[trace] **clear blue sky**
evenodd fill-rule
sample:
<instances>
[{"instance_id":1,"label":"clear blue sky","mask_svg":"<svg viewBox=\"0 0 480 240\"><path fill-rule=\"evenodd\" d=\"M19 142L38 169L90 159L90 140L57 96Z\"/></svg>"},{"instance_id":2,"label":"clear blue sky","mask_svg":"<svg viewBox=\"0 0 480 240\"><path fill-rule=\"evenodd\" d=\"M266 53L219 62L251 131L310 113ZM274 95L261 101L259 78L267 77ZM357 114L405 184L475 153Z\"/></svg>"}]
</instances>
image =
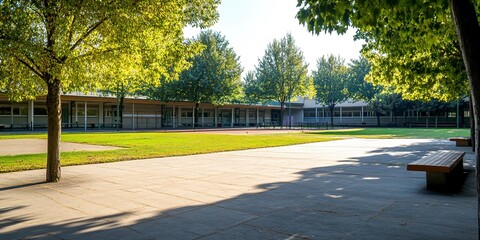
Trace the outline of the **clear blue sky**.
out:
<instances>
[{"instance_id":1,"label":"clear blue sky","mask_svg":"<svg viewBox=\"0 0 480 240\"><path fill-rule=\"evenodd\" d=\"M222 33L229 42L230 45L240 57L241 63L244 69L244 75L248 70L253 70L258 61L264 54L267 44L275 40L283 37L290 32L296 41L296 45L302 49L310 70L315 68L317 59L324 55L330 54L339 55L348 62L359 57L359 52L363 43L359 41L353 41L353 37L354 31L350 31L346 34L342 35L323 33L318 36L310 34L305 26L300 25L295 17L297 10L296 6L297 0L223 0L218 9L220 16L219 20L211 29ZM198 34L200 30L189 28L185 28L185 37L189 38Z\"/></svg>"}]
</instances>

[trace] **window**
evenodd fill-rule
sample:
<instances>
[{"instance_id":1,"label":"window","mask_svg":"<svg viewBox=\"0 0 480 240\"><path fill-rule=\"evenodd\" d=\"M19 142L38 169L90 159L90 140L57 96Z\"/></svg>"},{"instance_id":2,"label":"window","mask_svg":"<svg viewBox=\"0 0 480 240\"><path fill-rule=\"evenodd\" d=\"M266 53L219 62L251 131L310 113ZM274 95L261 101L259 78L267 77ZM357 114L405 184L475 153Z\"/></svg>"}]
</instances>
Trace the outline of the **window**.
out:
<instances>
[{"instance_id":1,"label":"window","mask_svg":"<svg viewBox=\"0 0 480 240\"><path fill-rule=\"evenodd\" d=\"M87 109L87 116L98 116L98 111L99 113L98 109Z\"/></svg>"},{"instance_id":2,"label":"window","mask_svg":"<svg viewBox=\"0 0 480 240\"><path fill-rule=\"evenodd\" d=\"M309 110L304 110L304 117L311 117L315 118L316 116L315 111Z\"/></svg>"},{"instance_id":3,"label":"window","mask_svg":"<svg viewBox=\"0 0 480 240\"><path fill-rule=\"evenodd\" d=\"M0 115L11 115L11 107L0 107Z\"/></svg>"},{"instance_id":4,"label":"window","mask_svg":"<svg viewBox=\"0 0 480 240\"><path fill-rule=\"evenodd\" d=\"M80 116L84 116L84 112L85 112L83 108L79 108L77 111L77 115Z\"/></svg>"},{"instance_id":5,"label":"window","mask_svg":"<svg viewBox=\"0 0 480 240\"><path fill-rule=\"evenodd\" d=\"M212 112L204 112L204 117L209 117L207 118L212 117L213 113L212 115Z\"/></svg>"},{"instance_id":6,"label":"window","mask_svg":"<svg viewBox=\"0 0 480 240\"><path fill-rule=\"evenodd\" d=\"M24 116L28 115L28 108L26 107L13 107L13 115L20 116Z\"/></svg>"},{"instance_id":7,"label":"window","mask_svg":"<svg viewBox=\"0 0 480 240\"><path fill-rule=\"evenodd\" d=\"M47 113L47 109L44 107L35 107L34 110L34 115L45 115L46 117Z\"/></svg>"},{"instance_id":8,"label":"window","mask_svg":"<svg viewBox=\"0 0 480 240\"><path fill-rule=\"evenodd\" d=\"M193 112L189 111L190 112L182 112L181 115L182 118L192 118L193 116Z\"/></svg>"},{"instance_id":9,"label":"window","mask_svg":"<svg viewBox=\"0 0 480 240\"><path fill-rule=\"evenodd\" d=\"M448 117L454 117L452 118L456 117L456 112L449 112L448 115Z\"/></svg>"}]
</instances>

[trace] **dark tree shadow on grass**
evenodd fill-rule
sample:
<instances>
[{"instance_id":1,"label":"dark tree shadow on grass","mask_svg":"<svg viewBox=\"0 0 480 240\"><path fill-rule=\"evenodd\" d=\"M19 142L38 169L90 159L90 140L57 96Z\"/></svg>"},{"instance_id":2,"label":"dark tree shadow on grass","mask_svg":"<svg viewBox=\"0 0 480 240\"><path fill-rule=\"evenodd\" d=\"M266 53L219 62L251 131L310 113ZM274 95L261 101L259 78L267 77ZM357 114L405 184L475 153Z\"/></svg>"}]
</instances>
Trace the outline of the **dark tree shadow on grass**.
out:
<instances>
[{"instance_id":1,"label":"dark tree shadow on grass","mask_svg":"<svg viewBox=\"0 0 480 240\"><path fill-rule=\"evenodd\" d=\"M440 193L426 190L424 173L406 171L406 164L428 154L429 150L453 148L442 142L436 141L381 149L370 152L368 156L340 160L338 165L326 167L318 167L298 172L298 179L294 181L263 184L256 186L261 192L244 194L210 204L183 207L157 213L153 216L125 224L125 219L135 215L134 211L99 217L73 219L68 221L51 224L39 223L33 226L22 227L23 223L34 220L35 216L18 216L14 219L0 219L0 227L16 227L7 233L0 230L0 239L22 239L26 238L43 239L472 239L476 239L476 199L474 179L471 175L458 193ZM0 209L0 216L4 213L11 213L23 208L11 202L11 206ZM472 167L467 158L467 169Z\"/></svg>"}]
</instances>

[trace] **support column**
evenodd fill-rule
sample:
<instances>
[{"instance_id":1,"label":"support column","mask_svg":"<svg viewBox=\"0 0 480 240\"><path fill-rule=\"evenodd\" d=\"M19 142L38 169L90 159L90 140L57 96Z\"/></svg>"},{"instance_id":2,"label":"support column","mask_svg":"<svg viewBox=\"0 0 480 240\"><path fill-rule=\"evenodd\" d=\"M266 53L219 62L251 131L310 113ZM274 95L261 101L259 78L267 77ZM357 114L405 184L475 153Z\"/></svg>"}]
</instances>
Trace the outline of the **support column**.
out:
<instances>
[{"instance_id":1,"label":"support column","mask_svg":"<svg viewBox=\"0 0 480 240\"><path fill-rule=\"evenodd\" d=\"M339 109L340 113L340 123L342 123L343 115L343 110L342 112L343 109L340 105Z\"/></svg>"},{"instance_id":2,"label":"support column","mask_svg":"<svg viewBox=\"0 0 480 240\"><path fill-rule=\"evenodd\" d=\"M28 101L28 121L31 123L27 123L30 125L30 130L34 131L33 130L33 124L35 119L34 112L35 106L34 106L35 104L33 100L29 100L31 101Z\"/></svg>"},{"instance_id":3,"label":"support column","mask_svg":"<svg viewBox=\"0 0 480 240\"><path fill-rule=\"evenodd\" d=\"M249 122L249 110L251 110L247 108L246 110L245 108L246 116L246 127L249 127L250 123Z\"/></svg>"},{"instance_id":4,"label":"support column","mask_svg":"<svg viewBox=\"0 0 480 240\"><path fill-rule=\"evenodd\" d=\"M235 117L234 108L232 108L231 115L231 127L235 126L234 125L234 121Z\"/></svg>"},{"instance_id":5,"label":"support column","mask_svg":"<svg viewBox=\"0 0 480 240\"><path fill-rule=\"evenodd\" d=\"M361 120L363 124L364 121L364 106L361 106Z\"/></svg>"},{"instance_id":6,"label":"support column","mask_svg":"<svg viewBox=\"0 0 480 240\"><path fill-rule=\"evenodd\" d=\"M85 100L84 105L84 130L87 131L87 103Z\"/></svg>"},{"instance_id":7,"label":"support column","mask_svg":"<svg viewBox=\"0 0 480 240\"><path fill-rule=\"evenodd\" d=\"M165 108L166 108L166 106L164 107L165 106L164 105L160 105L160 118L159 120L160 126L161 129L162 125L163 122L162 121L164 112L164 108ZM157 120L154 121L156 121L155 128L159 128L157 124Z\"/></svg>"},{"instance_id":8,"label":"support column","mask_svg":"<svg viewBox=\"0 0 480 240\"><path fill-rule=\"evenodd\" d=\"M258 128L260 122L259 115L259 110L257 107L256 112L256 122Z\"/></svg>"},{"instance_id":9,"label":"support column","mask_svg":"<svg viewBox=\"0 0 480 240\"><path fill-rule=\"evenodd\" d=\"M99 111L98 116L99 114L98 118L99 116L99 129L104 123L104 103L100 103L99 106Z\"/></svg>"},{"instance_id":10,"label":"support column","mask_svg":"<svg viewBox=\"0 0 480 240\"><path fill-rule=\"evenodd\" d=\"M181 112L182 110L180 106L176 107L178 108L177 111L178 109L177 114L177 127L181 125Z\"/></svg>"},{"instance_id":11,"label":"support column","mask_svg":"<svg viewBox=\"0 0 480 240\"><path fill-rule=\"evenodd\" d=\"M192 109L192 121L193 125L192 123L192 128L195 128L195 117L196 113L195 108L194 106Z\"/></svg>"},{"instance_id":12,"label":"support column","mask_svg":"<svg viewBox=\"0 0 480 240\"><path fill-rule=\"evenodd\" d=\"M70 127L71 127L72 121L71 123L72 117L71 118L72 114L71 111L72 107L72 103L71 101L67 103L69 104L68 108L69 110L67 126Z\"/></svg>"},{"instance_id":13,"label":"support column","mask_svg":"<svg viewBox=\"0 0 480 240\"><path fill-rule=\"evenodd\" d=\"M201 115L201 126L204 127L204 109L202 106L201 110L202 108Z\"/></svg>"},{"instance_id":14,"label":"support column","mask_svg":"<svg viewBox=\"0 0 480 240\"><path fill-rule=\"evenodd\" d=\"M315 108L315 122L318 123L318 108Z\"/></svg>"},{"instance_id":15,"label":"support column","mask_svg":"<svg viewBox=\"0 0 480 240\"><path fill-rule=\"evenodd\" d=\"M176 128L177 127L176 114L176 107L174 106L172 106L172 128Z\"/></svg>"},{"instance_id":16,"label":"support column","mask_svg":"<svg viewBox=\"0 0 480 240\"><path fill-rule=\"evenodd\" d=\"M215 117L214 115L214 121L215 127L218 127L218 107L215 107L214 112Z\"/></svg>"},{"instance_id":17,"label":"support column","mask_svg":"<svg viewBox=\"0 0 480 240\"><path fill-rule=\"evenodd\" d=\"M135 107L133 102L132 105L132 130L136 129L135 128L135 113L134 115L135 111Z\"/></svg>"},{"instance_id":18,"label":"support column","mask_svg":"<svg viewBox=\"0 0 480 240\"><path fill-rule=\"evenodd\" d=\"M78 128L78 102L75 102L75 122L77 125Z\"/></svg>"}]
</instances>

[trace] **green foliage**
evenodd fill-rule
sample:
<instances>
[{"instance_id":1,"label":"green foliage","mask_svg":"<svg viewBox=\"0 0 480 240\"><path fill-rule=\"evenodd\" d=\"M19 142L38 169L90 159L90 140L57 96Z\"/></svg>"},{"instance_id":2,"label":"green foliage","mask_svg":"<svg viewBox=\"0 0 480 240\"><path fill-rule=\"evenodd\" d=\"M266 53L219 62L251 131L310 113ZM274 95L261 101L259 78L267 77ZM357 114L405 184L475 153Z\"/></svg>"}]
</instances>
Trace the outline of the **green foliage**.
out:
<instances>
[{"instance_id":1,"label":"green foliage","mask_svg":"<svg viewBox=\"0 0 480 240\"><path fill-rule=\"evenodd\" d=\"M89 91L97 89L119 81L128 82L146 82L158 84L158 79L163 78L170 80L178 77L179 72L189 66L187 58L199 51L199 46L183 44L183 29L187 24L209 26L219 17L215 10L220 0L199 1L176 0L158 1L151 0L139 1L130 0L124 1L68 0L58 1L18 1L8 0L0 2L0 73L0 89L6 91L13 100L30 99L46 93L46 84L54 80L59 80L64 93L73 90Z\"/></svg>"},{"instance_id":2,"label":"green foliage","mask_svg":"<svg viewBox=\"0 0 480 240\"><path fill-rule=\"evenodd\" d=\"M433 129L421 128L360 128L358 129L336 130L327 130L311 133L326 136L352 138L350 137L361 138L371 138L394 139L398 138L415 139L447 139L452 137L463 136L469 136L469 129L445 129L437 128Z\"/></svg>"},{"instance_id":3,"label":"green foliage","mask_svg":"<svg viewBox=\"0 0 480 240\"><path fill-rule=\"evenodd\" d=\"M239 58L234 51L229 45L228 41L220 33L211 31L202 31L196 38L189 40L189 44L200 44L205 47L201 53L189 59L192 63L191 67L181 73L179 81L172 82L159 87L155 87L146 93L152 98L162 100L191 101L196 103L205 102L220 104L233 101L241 92L241 74L243 70L240 64Z\"/></svg>"},{"instance_id":4,"label":"green foliage","mask_svg":"<svg viewBox=\"0 0 480 240\"><path fill-rule=\"evenodd\" d=\"M314 86L316 91L315 100L320 103L331 108L335 107L339 103L344 102L348 97L347 83L348 71L347 67L344 64L344 60L338 56L338 57L331 55L327 58L324 56L317 60L317 69L312 73Z\"/></svg>"},{"instance_id":5,"label":"green foliage","mask_svg":"<svg viewBox=\"0 0 480 240\"><path fill-rule=\"evenodd\" d=\"M381 92L382 88L380 86L376 86L370 82L364 80L369 73L371 69L370 65L368 62L368 60L363 57L358 58L360 59L352 60L348 67L348 75L347 86L349 98L356 100L361 100L367 102L371 101L377 94Z\"/></svg>"},{"instance_id":6,"label":"green foliage","mask_svg":"<svg viewBox=\"0 0 480 240\"><path fill-rule=\"evenodd\" d=\"M305 62L303 52L297 47L291 34L288 34L280 40L275 39L268 45L264 55L259 61L258 65L255 70L255 74L246 75L245 83L245 89L246 99L251 102L260 101L277 101L281 104L280 125L283 125L283 113L285 103L291 100L295 97L307 94L310 90L309 85L311 82L307 76L308 66Z\"/></svg>"},{"instance_id":7,"label":"green foliage","mask_svg":"<svg viewBox=\"0 0 480 240\"><path fill-rule=\"evenodd\" d=\"M372 70L367 78L371 82L394 88L395 92L400 93L407 99L429 99L433 98L445 100L454 99L466 94L468 90L468 83L451 15L448 5L448 1L438 0L416 1L364 1L342 0L338 1L298 0L299 9L297 16L300 22L306 25L311 32L318 33L322 31L344 33L351 26L358 28L356 38L366 40L363 52L372 65Z\"/></svg>"},{"instance_id":8,"label":"green foliage","mask_svg":"<svg viewBox=\"0 0 480 240\"><path fill-rule=\"evenodd\" d=\"M253 104L258 103L262 101L263 99L263 94L264 90L260 88L262 87L259 81L257 81L254 71L250 71L245 75L243 85L243 89L245 96L245 102Z\"/></svg>"},{"instance_id":9,"label":"green foliage","mask_svg":"<svg viewBox=\"0 0 480 240\"><path fill-rule=\"evenodd\" d=\"M307 93L309 81L307 74L307 70L308 66L305 62L303 52L297 47L291 34L288 34L280 40L276 39L268 45L264 55L260 60L255 70L255 74L251 73L246 76L246 88L245 93L248 99L252 99L264 101L274 100L280 102L283 110L284 103L296 97Z\"/></svg>"}]
</instances>

